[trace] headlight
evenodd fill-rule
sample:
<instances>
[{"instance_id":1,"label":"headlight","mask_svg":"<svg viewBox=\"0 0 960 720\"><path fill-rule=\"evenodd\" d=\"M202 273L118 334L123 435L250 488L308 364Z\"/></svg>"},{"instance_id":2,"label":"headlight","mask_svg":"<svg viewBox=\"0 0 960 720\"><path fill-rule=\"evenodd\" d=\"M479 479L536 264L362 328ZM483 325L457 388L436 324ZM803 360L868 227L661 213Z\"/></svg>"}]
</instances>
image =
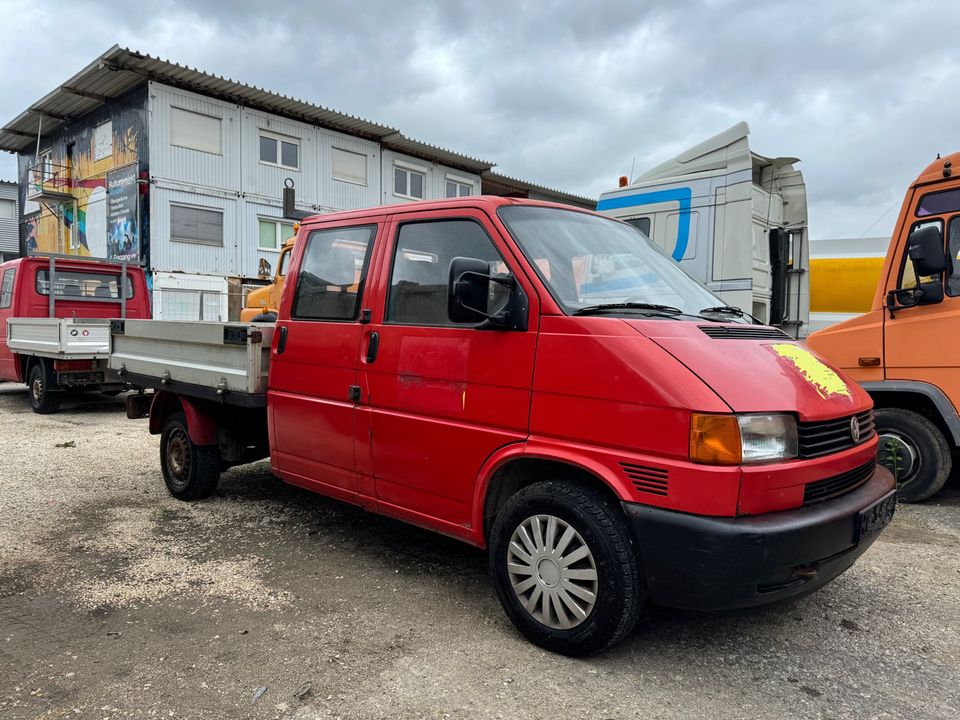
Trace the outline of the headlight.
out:
<instances>
[{"instance_id":1,"label":"headlight","mask_svg":"<svg viewBox=\"0 0 960 720\"><path fill-rule=\"evenodd\" d=\"M714 415L694 413L691 417L689 453L691 460L699 463L723 465L766 462L797 457L798 447L796 422L793 416L784 414Z\"/></svg>"}]
</instances>

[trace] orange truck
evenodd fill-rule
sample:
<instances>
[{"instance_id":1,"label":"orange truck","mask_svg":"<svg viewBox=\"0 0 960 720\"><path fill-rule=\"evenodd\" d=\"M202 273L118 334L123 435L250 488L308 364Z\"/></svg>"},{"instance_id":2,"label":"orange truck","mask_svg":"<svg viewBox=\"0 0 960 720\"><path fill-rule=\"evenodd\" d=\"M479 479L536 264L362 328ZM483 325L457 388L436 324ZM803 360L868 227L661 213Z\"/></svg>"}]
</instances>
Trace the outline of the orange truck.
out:
<instances>
[{"instance_id":1,"label":"orange truck","mask_svg":"<svg viewBox=\"0 0 960 720\"><path fill-rule=\"evenodd\" d=\"M277 263L277 269L271 283L251 291L247 294L240 318L241 322L275 322L288 266L292 251L295 237L291 237L284 242Z\"/></svg>"},{"instance_id":2,"label":"orange truck","mask_svg":"<svg viewBox=\"0 0 960 720\"><path fill-rule=\"evenodd\" d=\"M960 324L960 176L955 175L960 152L933 161L908 189L882 268L869 312L810 335L807 343L858 382L875 400L879 461L896 475L900 500L913 503L934 496L950 476L954 452L960 448L960 346L955 334Z\"/></svg>"}]
</instances>

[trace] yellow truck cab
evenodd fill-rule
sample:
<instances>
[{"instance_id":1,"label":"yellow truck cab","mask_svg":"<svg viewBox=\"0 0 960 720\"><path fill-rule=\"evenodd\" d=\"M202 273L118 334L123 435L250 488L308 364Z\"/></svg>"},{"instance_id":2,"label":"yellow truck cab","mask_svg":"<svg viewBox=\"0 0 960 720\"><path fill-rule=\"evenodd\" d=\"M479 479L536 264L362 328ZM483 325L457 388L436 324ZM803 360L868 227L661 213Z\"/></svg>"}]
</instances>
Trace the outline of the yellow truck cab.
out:
<instances>
[{"instance_id":1,"label":"yellow truck cab","mask_svg":"<svg viewBox=\"0 0 960 720\"><path fill-rule=\"evenodd\" d=\"M245 307L241 310L240 321L245 322L275 322L284 284L287 269L294 243L295 237L291 237L283 245L277 263L277 267L273 280L270 284L252 291L245 297Z\"/></svg>"},{"instance_id":2,"label":"yellow truck cab","mask_svg":"<svg viewBox=\"0 0 960 720\"><path fill-rule=\"evenodd\" d=\"M907 190L868 313L809 335L808 344L860 383L875 401L880 463L888 467L897 479L901 501L918 501L934 496L944 484L952 468L952 454L960 448L960 348L955 339L960 318L960 177L955 173L960 164L960 152L931 162Z\"/></svg>"}]
</instances>

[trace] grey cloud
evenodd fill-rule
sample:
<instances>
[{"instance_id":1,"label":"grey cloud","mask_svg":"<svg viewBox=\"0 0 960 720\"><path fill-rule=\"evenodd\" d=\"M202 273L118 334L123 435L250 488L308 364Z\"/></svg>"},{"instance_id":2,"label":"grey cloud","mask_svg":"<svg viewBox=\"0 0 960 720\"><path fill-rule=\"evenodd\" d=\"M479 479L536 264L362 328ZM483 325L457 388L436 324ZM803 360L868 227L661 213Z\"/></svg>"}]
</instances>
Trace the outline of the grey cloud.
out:
<instances>
[{"instance_id":1,"label":"grey cloud","mask_svg":"<svg viewBox=\"0 0 960 720\"><path fill-rule=\"evenodd\" d=\"M702 2L462 2L264 3L260 0L174 2L169 0L130 7L129 3L37 2L0 1L6 41L0 48L0 122L5 122L115 42L156 55L401 128L407 135L498 163L500 171L573 192L596 196L635 164L638 173L743 118L751 122L753 147L764 154L800 156L811 200L810 221L813 236L860 235L901 197L905 186L939 152L952 152L957 102L952 85L960 60L935 32L960 20L960 7L936 2L880 3L706 1ZM893 209L869 233L888 234L897 214ZM13 175L12 158L0 157L0 177Z\"/></svg>"}]
</instances>

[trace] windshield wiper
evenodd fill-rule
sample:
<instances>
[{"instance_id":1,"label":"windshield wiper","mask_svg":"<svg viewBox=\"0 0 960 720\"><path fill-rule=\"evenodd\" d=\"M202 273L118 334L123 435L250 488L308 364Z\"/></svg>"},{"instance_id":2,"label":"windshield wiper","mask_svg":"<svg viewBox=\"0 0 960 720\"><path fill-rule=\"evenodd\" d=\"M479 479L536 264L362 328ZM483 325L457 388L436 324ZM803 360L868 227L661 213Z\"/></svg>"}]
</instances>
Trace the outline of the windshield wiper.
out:
<instances>
[{"instance_id":1,"label":"windshield wiper","mask_svg":"<svg viewBox=\"0 0 960 720\"><path fill-rule=\"evenodd\" d=\"M610 311L616 312L622 310L651 310L668 316L681 315L685 314L680 309L670 306L658 304L635 302L622 302L620 303L607 303L588 306L578 309L571 314L576 315L587 315L600 313Z\"/></svg>"},{"instance_id":2,"label":"windshield wiper","mask_svg":"<svg viewBox=\"0 0 960 720\"><path fill-rule=\"evenodd\" d=\"M763 323L756 317L742 310L741 308L733 306L718 306L701 309L699 313L728 314L743 318L744 317L748 318L755 324L762 325Z\"/></svg>"}]
</instances>

